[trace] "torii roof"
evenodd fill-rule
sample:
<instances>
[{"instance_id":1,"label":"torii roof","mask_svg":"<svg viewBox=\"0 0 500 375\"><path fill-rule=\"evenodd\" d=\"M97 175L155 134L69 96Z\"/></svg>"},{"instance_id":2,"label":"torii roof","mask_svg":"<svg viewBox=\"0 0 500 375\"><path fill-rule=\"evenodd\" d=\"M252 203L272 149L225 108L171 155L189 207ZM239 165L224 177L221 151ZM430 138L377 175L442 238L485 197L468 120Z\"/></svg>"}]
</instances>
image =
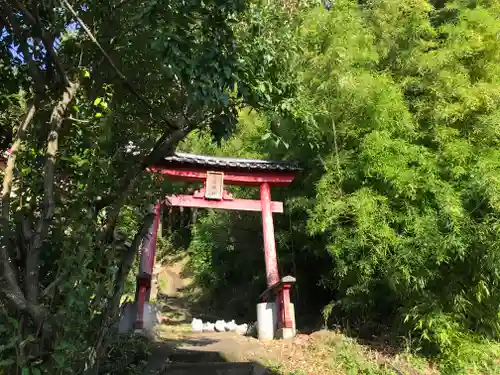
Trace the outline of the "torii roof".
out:
<instances>
[{"instance_id":1,"label":"torii roof","mask_svg":"<svg viewBox=\"0 0 500 375\"><path fill-rule=\"evenodd\" d=\"M248 170L278 172L278 171L287 172L297 172L302 171L297 162L279 161L272 161L257 159L236 158L226 157L207 156L201 155L177 152L172 156L166 157L160 164L163 166L170 166L174 165L181 166L188 166L206 168L212 168L217 167L223 169L233 169ZM0 152L0 159L7 159L11 150L10 148L4 152Z\"/></svg>"},{"instance_id":2,"label":"torii roof","mask_svg":"<svg viewBox=\"0 0 500 375\"><path fill-rule=\"evenodd\" d=\"M255 159L250 159L223 157L207 156L192 154L177 152L175 155L167 157L157 166L165 167L170 166L185 167L206 168L226 170L232 170L280 172L299 172L301 169L297 163L282 161L271 161Z\"/></svg>"}]
</instances>

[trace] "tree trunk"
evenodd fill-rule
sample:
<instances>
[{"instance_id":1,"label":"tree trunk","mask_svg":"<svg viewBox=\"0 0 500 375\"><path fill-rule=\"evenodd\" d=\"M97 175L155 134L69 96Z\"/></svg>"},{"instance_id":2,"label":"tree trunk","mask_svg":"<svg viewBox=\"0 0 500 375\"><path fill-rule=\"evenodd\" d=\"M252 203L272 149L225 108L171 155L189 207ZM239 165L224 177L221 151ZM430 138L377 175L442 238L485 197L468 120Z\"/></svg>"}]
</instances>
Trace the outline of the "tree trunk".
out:
<instances>
[{"instance_id":1,"label":"tree trunk","mask_svg":"<svg viewBox=\"0 0 500 375\"><path fill-rule=\"evenodd\" d=\"M38 221L31 245L29 247L26 258L25 277L25 282L26 296L29 302L34 303L38 303L39 291L39 260L41 248L48 234L49 227L55 212L54 183L54 173L58 147L59 132L62 126L68 105L72 102L80 86L78 81L74 83L69 82L68 86L65 89L62 97L53 110L50 119L50 132L48 136L47 143L46 158L44 170L44 195L41 218Z\"/></svg>"},{"instance_id":2,"label":"tree trunk","mask_svg":"<svg viewBox=\"0 0 500 375\"><path fill-rule=\"evenodd\" d=\"M132 243L125 253L121 260L117 278L113 294L108 303L105 311L100 321L100 325L94 347L97 357L97 361L89 367L85 374L92 374L98 370L99 364L99 359L105 354L109 342L105 339L116 318L119 311L120 303L126 280L131 269L136 255L155 218L155 211L150 209L143 220L142 226L134 238Z\"/></svg>"}]
</instances>

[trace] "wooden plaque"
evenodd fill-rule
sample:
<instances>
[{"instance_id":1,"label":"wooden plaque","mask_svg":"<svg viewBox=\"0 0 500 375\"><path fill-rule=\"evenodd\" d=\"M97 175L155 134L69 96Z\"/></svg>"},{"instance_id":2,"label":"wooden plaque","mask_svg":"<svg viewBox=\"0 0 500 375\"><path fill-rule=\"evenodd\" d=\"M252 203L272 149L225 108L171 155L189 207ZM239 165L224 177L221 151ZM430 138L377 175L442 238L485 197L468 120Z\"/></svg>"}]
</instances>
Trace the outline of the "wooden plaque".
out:
<instances>
[{"instance_id":1,"label":"wooden plaque","mask_svg":"<svg viewBox=\"0 0 500 375\"><path fill-rule=\"evenodd\" d=\"M206 199L217 200L223 200L223 181L224 173L220 172L211 172L207 171L206 177L205 196Z\"/></svg>"}]
</instances>

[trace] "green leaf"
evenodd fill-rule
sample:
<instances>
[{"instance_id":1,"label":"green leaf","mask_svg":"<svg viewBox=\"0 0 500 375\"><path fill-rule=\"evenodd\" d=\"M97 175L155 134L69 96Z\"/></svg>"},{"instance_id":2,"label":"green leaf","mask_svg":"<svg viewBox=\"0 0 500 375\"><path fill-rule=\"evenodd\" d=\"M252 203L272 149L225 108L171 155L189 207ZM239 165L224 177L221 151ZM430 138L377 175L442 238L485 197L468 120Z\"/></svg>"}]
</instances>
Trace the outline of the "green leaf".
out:
<instances>
[{"instance_id":1,"label":"green leaf","mask_svg":"<svg viewBox=\"0 0 500 375\"><path fill-rule=\"evenodd\" d=\"M26 339L20 342L19 347L22 348L26 346L26 345L35 341L35 339L33 335L29 335Z\"/></svg>"},{"instance_id":2,"label":"green leaf","mask_svg":"<svg viewBox=\"0 0 500 375\"><path fill-rule=\"evenodd\" d=\"M102 102L102 98L101 97L97 97L94 101L93 103L95 107L96 106L98 105Z\"/></svg>"},{"instance_id":3,"label":"green leaf","mask_svg":"<svg viewBox=\"0 0 500 375\"><path fill-rule=\"evenodd\" d=\"M15 364L15 361L12 359L5 359L0 361L0 368L5 367L11 366L11 365Z\"/></svg>"},{"instance_id":4,"label":"green leaf","mask_svg":"<svg viewBox=\"0 0 500 375\"><path fill-rule=\"evenodd\" d=\"M103 114L99 112L95 114L95 118L100 118L104 115Z\"/></svg>"},{"instance_id":5,"label":"green leaf","mask_svg":"<svg viewBox=\"0 0 500 375\"><path fill-rule=\"evenodd\" d=\"M225 93L224 92L221 96L221 100L224 106L227 106L229 103L229 98L227 94Z\"/></svg>"}]
</instances>

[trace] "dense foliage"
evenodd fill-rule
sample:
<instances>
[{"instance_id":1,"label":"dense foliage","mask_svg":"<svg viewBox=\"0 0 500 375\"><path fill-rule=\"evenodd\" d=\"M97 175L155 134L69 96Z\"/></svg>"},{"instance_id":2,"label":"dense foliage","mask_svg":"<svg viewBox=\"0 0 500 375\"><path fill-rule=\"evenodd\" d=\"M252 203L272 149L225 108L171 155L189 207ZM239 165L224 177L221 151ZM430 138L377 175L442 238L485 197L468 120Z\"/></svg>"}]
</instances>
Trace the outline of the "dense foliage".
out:
<instances>
[{"instance_id":1,"label":"dense foliage","mask_svg":"<svg viewBox=\"0 0 500 375\"><path fill-rule=\"evenodd\" d=\"M443 373L499 373L498 352L485 341L500 339L499 228L499 125L500 9L496 1L464 1L384 0L362 1L337 0L326 10L322 7L299 12L294 19L301 26L294 28L275 18L266 23L262 34L282 33L291 55L281 67L295 90L292 98L270 109L242 116L240 131L218 149L204 147L208 135L191 136L184 149L208 153L299 160L305 169L292 188L274 193L276 199L286 199L288 214L276 220L281 271L298 276L296 300L302 308L324 306L325 319L349 320L372 335L374 326L390 327L394 335L405 335L415 346L442 359ZM194 225L190 247L191 265L202 283L227 303L229 295L239 299L233 305L250 307L264 287L260 218L241 213L209 212Z\"/></svg>"},{"instance_id":2,"label":"dense foliage","mask_svg":"<svg viewBox=\"0 0 500 375\"><path fill-rule=\"evenodd\" d=\"M252 36L260 21L258 14L248 12L248 2L224 0L170 2L157 0L81 1L52 2L5 0L0 3L0 145L12 148L3 175L0 235L0 368L9 374L28 373L34 374L95 373L106 354L127 278L146 230L153 220L150 206L166 187L144 169L173 152L178 142L195 129L210 129L212 135L220 139L235 127L238 108L251 103L254 107L267 106L287 94L271 71L253 68L252 61L265 54L268 46L252 44ZM272 94L264 95L261 86L277 88Z\"/></svg>"},{"instance_id":3,"label":"dense foliage","mask_svg":"<svg viewBox=\"0 0 500 375\"><path fill-rule=\"evenodd\" d=\"M500 335L499 181L500 105L500 7L495 0L428 1L424 0L335 0L319 6L317 1L159 0L75 1L51 2L4 0L0 4L0 147L13 147L3 177L0 236L0 364L8 374L31 370L32 374L94 373L105 357L120 358L129 354L107 350L126 282L145 231L153 219L147 206L163 193L180 188L144 172L145 168L177 149L206 154L298 160L304 169L290 188L273 191L274 199L286 201L286 215L274 218L281 274L293 274L299 280L294 296L299 318L322 311L326 323L349 323L370 334L383 327L441 361L443 374L500 373L498 342ZM169 226L174 231L164 244L178 253L183 246L190 254L189 266L211 305L251 317L256 299L265 287L260 216L249 213L204 211ZM256 197L256 190L237 188L233 192L240 197Z\"/></svg>"}]
</instances>

